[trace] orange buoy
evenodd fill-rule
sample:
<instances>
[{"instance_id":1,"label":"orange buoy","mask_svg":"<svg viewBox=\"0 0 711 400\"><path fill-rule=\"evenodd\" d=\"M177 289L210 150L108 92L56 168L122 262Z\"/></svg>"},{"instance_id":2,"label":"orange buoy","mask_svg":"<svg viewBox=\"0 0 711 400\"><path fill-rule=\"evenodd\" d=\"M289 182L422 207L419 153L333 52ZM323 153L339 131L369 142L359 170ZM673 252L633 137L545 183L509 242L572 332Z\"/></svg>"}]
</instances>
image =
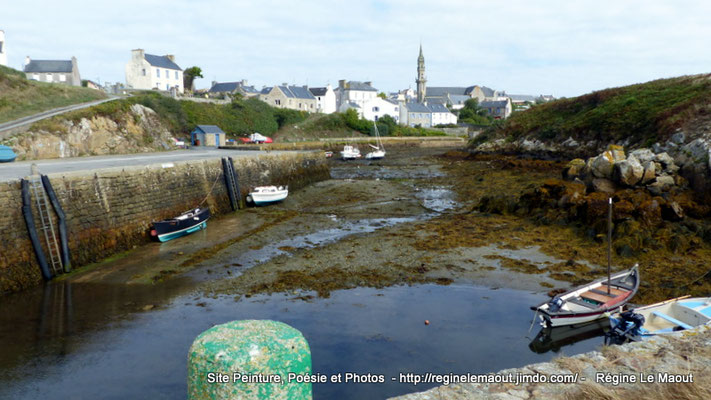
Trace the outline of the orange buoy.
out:
<instances>
[{"instance_id":1,"label":"orange buoy","mask_svg":"<svg viewBox=\"0 0 711 400\"><path fill-rule=\"evenodd\" d=\"M429 325L430 323L430 321L429 320L425 320L424 323L425 325Z\"/></svg>"}]
</instances>

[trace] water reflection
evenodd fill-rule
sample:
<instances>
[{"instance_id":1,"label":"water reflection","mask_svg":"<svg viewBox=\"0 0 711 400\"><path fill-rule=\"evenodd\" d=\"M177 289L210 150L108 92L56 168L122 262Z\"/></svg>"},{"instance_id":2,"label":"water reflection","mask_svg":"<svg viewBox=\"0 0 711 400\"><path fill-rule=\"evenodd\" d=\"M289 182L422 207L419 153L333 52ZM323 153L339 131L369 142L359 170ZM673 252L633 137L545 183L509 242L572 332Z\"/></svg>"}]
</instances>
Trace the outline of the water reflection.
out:
<instances>
[{"instance_id":1,"label":"water reflection","mask_svg":"<svg viewBox=\"0 0 711 400\"><path fill-rule=\"evenodd\" d=\"M570 346L582 341L597 337L602 337L610 327L608 318L603 319L580 325L553 327L555 328L542 328L529 345L529 349L536 353L542 354L551 351L558 354L564 346Z\"/></svg>"}]
</instances>

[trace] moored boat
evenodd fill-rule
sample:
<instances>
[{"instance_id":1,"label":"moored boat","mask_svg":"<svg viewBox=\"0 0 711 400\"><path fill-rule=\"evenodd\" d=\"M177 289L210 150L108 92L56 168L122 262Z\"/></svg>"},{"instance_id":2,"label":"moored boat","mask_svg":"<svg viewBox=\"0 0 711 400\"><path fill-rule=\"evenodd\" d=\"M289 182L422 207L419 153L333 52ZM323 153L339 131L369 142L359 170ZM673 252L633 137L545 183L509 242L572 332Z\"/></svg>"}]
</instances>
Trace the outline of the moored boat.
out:
<instances>
[{"instance_id":1,"label":"moored boat","mask_svg":"<svg viewBox=\"0 0 711 400\"><path fill-rule=\"evenodd\" d=\"M197 208L186 212L175 218L152 222L153 228L151 231L151 235L161 242L165 242L194 232L206 228L206 223L210 216L209 208Z\"/></svg>"},{"instance_id":2,"label":"moored boat","mask_svg":"<svg viewBox=\"0 0 711 400\"><path fill-rule=\"evenodd\" d=\"M370 160L377 159L383 159L386 154L384 147L377 128L377 125L374 121L374 129L376 140L376 146L370 145L374 150L366 154L365 158Z\"/></svg>"},{"instance_id":3,"label":"moored boat","mask_svg":"<svg viewBox=\"0 0 711 400\"><path fill-rule=\"evenodd\" d=\"M266 205L282 201L288 196L288 186L262 186L260 187L256 187L247 195L247 201L253 203L258 206L262 205Z\"/></svg>"},{"instance_id":4,"label":"moored boat","mask_svg":"<svg viewBox=\"0 0 711 400\"><path fill-rule=\"evenodd\" d=\"M637 292L639 285L639 277L638 264L632 268L595 281L555 296L549 301L530 308L539 313L544 326L553 327L583 323L606 317L607 313L617 310L628 302Z\"/></svg>"},{"instance_id":5,"label":"moored boat","mask_svg":"<svg viewBox=\"0 0 711 400\"><path fill-rule=\"evenodd\" d=\"M689 295L637 308L621 313L617 313L610 316L610 323L612 328L608 336L615 343L623 342L629 339L634 341L657 335L665 334L688 329L711 323L711 297L705 297L689 298Z\"/></svg>"},{"instance_id":6,"label":"moored boat","mask_svg":"<svg viewBox=\"0 0 711 400\"><path fill-rule=\"evenodd\" d=\"M7 146L1 145L0 146L0 162L11 162L15 160L17 156L11 148Z\"/></svg>"},{"instance_id":7,"label":"moored boat","mask_svg":"<svg viewBox=\"0 0 711 400\"><path fill-rule=\"evenodd\" d=\"M343 151L340 152L341 157L343 160L356 159L361 158L361 154L359 149L356 147L349 145L345 145Z\"/></svg>"}]
</instances>

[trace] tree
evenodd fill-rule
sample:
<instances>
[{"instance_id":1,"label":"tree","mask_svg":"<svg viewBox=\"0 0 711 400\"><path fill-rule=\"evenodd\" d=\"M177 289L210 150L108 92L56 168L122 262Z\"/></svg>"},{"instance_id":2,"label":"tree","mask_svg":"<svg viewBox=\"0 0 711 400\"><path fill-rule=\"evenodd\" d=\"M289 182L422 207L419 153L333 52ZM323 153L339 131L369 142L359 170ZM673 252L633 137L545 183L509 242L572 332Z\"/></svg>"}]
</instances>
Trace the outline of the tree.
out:
<instances>
[{"instance_id":1,"label":"tree","mask_svg":"<svg viewBox=\"0 0 711 400\"><path fill-rule=\"evenodd\" d=\"M377 96L383 99L387 99L387 95L383 92L381 92L377 94Z\"/></svg>"},{"instance_id":2,"label":"tree","mask_svg":"<svg viewBox=\"0 0 711 400\"><path fill-rule=\"evenodd\" d=\"M186 90L193 91L193 86L195 78L203 78L202 72L200 67L195 66L185 69L183 78L184 82L184 89Z\"/></svg>"}]
</instances>

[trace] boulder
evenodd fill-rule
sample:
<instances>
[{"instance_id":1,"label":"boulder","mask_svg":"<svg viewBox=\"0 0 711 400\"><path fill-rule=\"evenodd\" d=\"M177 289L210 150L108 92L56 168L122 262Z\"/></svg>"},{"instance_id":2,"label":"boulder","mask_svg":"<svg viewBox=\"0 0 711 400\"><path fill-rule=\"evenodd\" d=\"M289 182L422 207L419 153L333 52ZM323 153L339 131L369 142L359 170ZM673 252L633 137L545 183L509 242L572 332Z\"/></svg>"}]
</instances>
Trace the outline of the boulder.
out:
<instances>
[{"instance_id":1,"label":"boulder","mask_svg":"<svg viewBox=\"0 0 711 400\"><path fill-rule=\"evenodd\" d=\"M656 177L656 166L654 162L650 160L643 163L644 172L640 182L642 184L647 184L653 181Z\"/></svg>"},{"instance_id":2,"label":"boulder","mask_svg":"<svg viewBox=\"0 0 711 400\"><path fill-rule=\"evenodd\" d=\"M665 152L663 152L656 155L654 160L662 164L662 165L665 169L668 165L670 165L674 163L674 161L671 156L670 156Z\"/></svg>"},{"instance_id":3,"label":"boulder","mask_svg":"<svg viewBox=\"0 0 711 400\"><path fill-rule=\"evenodd\" d=\"M683 219L684 215L682 207L675 201L670 202L662 204L661 214L663 219L671 221L679 221Z\"/></svg>"},{"instance_id":4,"label":"boulder","mask_svg":"<svg viewBox=\"0 0 711 400\"><path fill-rule=\"evenodd\" d=\"M634 155L630 155L627 159L615 163L613 167L613 180L618 183L628 186L633 186L642 180L644 172L644 168Z\"/></svg>"},{"instance_id":5,"label":"boulder","mask_svg":"<svg viewBox=\"0 0 711 400\"><path fill-rule=\"evenodd\" d=\"M613 144L609 144L605 153L609 152L614 162L622 161L622 160L626 159L625 153L624 152L624 148L621 146Z\"/></svg>"},{"instance_id":6,"label":"boulder","mask_svg":"<svg viewBox=\"0 0 711 400\"><path fill-rule=\"evenodd\" d=\"M612 175L614 162L615 162L613 155L610 151L606 151L601 154L593 158L590 164L590 170L595 177L600 178L610 178Z\"/></svg>"},{"instance_id":7,"label":"boulder","mask_svg":"<svg viewBox=\"0 0 711 400\"><path fill-rule=\"evenodd\" d=\"M655 156L655 153L651 150L647 148L641 148L643 149L638 149L631 152L630 154L638 159L640 163L644 164L645 163L654 160Z\"/></svg>"},{"instance_id":8,"label":"boulder","mask_svg":"<svg viewBox=\"0 0 711 400\"><path fill-rule=\"evenodd\" d=\"M562 172L563 179L569 180L573 180L578 177L581 176L585 169L586 165L585 160L579 159L574 159L569 162L564 168Z\"/></svg>"},{"instance_id":9,"label":"boulder","mask_svg":"<svg viewBox=\"0 0 711 400\"><path fill-rule=\"evenodd\" d=\"M608 179L602 178L593 179L592 184L593 190L597 192L601 192L611 194L615 193L617 187L614 182Z\"/></svg>"},{"instance_id":10,"label":"boulder","mask_svg":"<svg viewBox=\"0 0 711 400\"><path fill-rule=\"evenodd\" d=\"M681 145L685 142L685 133L682 131L677 131L676 133L672 135L671 139L671 143L672 142L676 144Z\"/></svg>"},{"instance_id":11,"label":"boulder","mask_svg":"<svg viewBox=\"0 0 711 400\"><path fill-rule=\"evenodd\" d=\"M674 177L666 175L657 176L655 181L647 186L647 188L652 194L657 195L661 195L661 193L666 191L670 188L675 184Z\"/></svg>"}]
</instances>

